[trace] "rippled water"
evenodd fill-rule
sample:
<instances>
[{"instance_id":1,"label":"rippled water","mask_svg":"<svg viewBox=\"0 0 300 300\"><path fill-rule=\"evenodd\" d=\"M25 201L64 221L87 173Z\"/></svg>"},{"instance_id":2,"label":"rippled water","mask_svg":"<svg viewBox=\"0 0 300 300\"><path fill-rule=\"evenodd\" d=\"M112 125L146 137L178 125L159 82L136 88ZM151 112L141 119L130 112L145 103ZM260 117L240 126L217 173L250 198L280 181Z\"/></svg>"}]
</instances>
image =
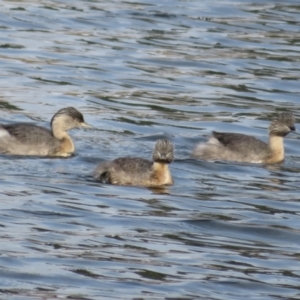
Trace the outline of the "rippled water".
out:
<instances>
[{"instance_id":1,"label":"rippled water","mask_svg":"<svg viewBox=\"0 0 300 300\"><path fill-rule=\"evenodd\" d=\"M78 154L71 159L49 159L1 157L1 214L0 299L9 299L242 299L300 299L300 293L300 211L299 196L300 146L299 137L290 134L286 139L286 160L282 164L271 166L195 161L189 157L192 148L213 130L244 132L266 140L269 121L274 112L288 110L300 117L299 104L300 6L298 1L208 1L186 0L160 1L1 1L0 16L0 65L0 123L33 122L47 126L53 114L62 107L73 106L79 109L94 129L72 131ZM155 141L164 135L176 144L176 161L170 166L175 180L175 186L162 190L111 186L96 183L89 175L98 162L120 156L133 155L149 158Z\"/></svg>"}]
</instances>

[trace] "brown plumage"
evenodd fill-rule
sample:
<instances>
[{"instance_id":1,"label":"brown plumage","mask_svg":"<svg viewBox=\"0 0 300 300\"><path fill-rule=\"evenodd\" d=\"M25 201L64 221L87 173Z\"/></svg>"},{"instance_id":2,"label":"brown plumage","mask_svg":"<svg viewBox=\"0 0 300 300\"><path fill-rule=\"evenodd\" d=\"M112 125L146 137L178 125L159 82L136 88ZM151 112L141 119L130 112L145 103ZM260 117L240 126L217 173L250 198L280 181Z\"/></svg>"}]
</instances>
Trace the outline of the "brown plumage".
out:
<instances>
[{"instance_id":1,"label":"brown plumage","mask_svg":"<svg viewBox=\"0 0 300 300\"><path fill-rule=\"evenodd\" d=\"M83 116L79 111L72 107L68 107L60 110L54 115L51 121L51 131L43 127L31 124L22 123L6 125L0 125L0 154L21 155L50 156L61 156L65 157L73 154L75 150L75 147L70 136L68 135L67 131L74 128L85 127L91 127L84 122Z\"/></svg>"},{"instance_id":2,"label":"brown plumage","mask_svg":"<svg viewBox=\"0 0 300 300\"><path fill-rule=\"evenodd\" d=\"M104 183L108 183L117 185L140 186L152 187L166 185L173 185L173 180L168 165L170 163L174 160L174 146L169 140L166 139L162 140L158 140L155 145L152 156L153 156L153 162L142 158L128 157L118 158L112 161L104 162L98 165L93 174L96 179Z\"/></svg>"},{"instance_id":3,"label":"brown plumage","mask_svg":"<svg viewBox=\"0 0 300 300\"><path fill-rule=\"evenodd\" d=\"M240 162L259 163L278 163L284 159L284 149L283 138L290 132L295 130L295 121L294 116L290 113L279 113L272 121L269 127L269 140L268 144L252 136L235 133L225 133L213 131L213 135L209 139L207 143L197 145L192 154L193 157L208 160L224 160Z\"/></svg>"}]
</instances>

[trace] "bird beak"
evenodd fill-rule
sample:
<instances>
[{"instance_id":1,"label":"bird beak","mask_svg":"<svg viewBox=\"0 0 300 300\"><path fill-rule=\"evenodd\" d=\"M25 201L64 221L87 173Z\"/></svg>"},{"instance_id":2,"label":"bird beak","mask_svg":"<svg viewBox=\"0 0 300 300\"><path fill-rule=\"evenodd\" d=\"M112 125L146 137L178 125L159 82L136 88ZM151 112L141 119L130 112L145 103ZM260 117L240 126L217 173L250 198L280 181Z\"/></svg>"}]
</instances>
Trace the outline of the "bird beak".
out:
<instances>
[{"instance_id":1,"label":"bird beak","mask_svg":"<svg viewBox=\"0 0 300 300\"><path fill-rule=\"evenodd\" d=\"M80 127L87 128L92 128L94 127L84 122L82 122L81 124L80 122Z\"/></svg>"},{"instance_id":2,"label":"bird beak","mask_svg":"<svg viewBox=\"0 0 300 300\"><path fill-rule=\"evenodd\" d=\"M298 135L300 135L300 133L296 132L296 128L294 126L290 128L291 132L292 133Z\"/></svg>"}]
</instances>

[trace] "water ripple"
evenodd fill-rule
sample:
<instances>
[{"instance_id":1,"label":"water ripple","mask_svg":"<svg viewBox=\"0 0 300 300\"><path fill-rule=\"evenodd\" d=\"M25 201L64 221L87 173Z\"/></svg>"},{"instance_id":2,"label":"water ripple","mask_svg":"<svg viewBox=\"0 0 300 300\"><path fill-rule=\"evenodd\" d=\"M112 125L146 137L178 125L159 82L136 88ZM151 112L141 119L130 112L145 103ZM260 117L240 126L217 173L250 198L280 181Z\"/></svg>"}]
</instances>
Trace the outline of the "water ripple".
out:
<instances>
[{"instance_id":1,"label":"water ripple","mask_svg":"<svg viewBox=\"0 0 300 300\"><path fill-rule=\"evenodd\" d=\"M77 0L60 2L31 0L26 2L6 0L0 10L1 24L0 60L2 64L0 101L1 123L32 122L47 127L54 113L64 106L75 106L82 112L93 130L75 130L71 132L76 148L76 155L68 159L47 159L1 156L0 194L1 222L0 291L1 299L196 299L240 299L243 293L250 299L299 299L299 235L300 231L299 204L299 137L290 135L285 139L286 159L284 163L272 166L196 161L190 158L191 151L197 143L205 140L212 130L243 132L267 141L267 128L274 111L292 111L299 120L299 39L300 5L292 0L281 3L277 1L163 1L151 0L136 2L113 1L107 2ZM175 182L174 186L161 189L150 189L104 185L94 181L90 173L100 161L133 154L150 159L155 140L163 137L169 137L176 146L176 161L170 166Z\"/></svg>"}]
</instances>

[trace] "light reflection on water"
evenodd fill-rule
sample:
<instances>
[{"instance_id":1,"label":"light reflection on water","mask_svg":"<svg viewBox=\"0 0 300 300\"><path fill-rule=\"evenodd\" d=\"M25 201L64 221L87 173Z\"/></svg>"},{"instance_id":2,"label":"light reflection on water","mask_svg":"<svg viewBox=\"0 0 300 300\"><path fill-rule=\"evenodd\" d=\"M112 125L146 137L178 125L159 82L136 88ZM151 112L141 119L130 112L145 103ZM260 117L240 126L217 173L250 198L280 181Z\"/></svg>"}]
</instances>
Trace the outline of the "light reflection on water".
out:
<instances>
[{"instance_id":1,"label":"light reflection on water","mask_svg":"<svg viewBox=\"0 0 300 300\"><path fill-rule=\"evenodd\" d=\"M275 1L155 1L125 2L71 1L57 2L46 1L4 1L0 11L1 25L0 57L1 61L0 123L33 122L47 126L53 114L63 106L75 106L95 129L71 131L78 152L74 158L66 159L0 157L2 169L0 177L1 211L0 234L1 238L0 275L1 299L54 299L58 298L87 299L239 299L245 294L250 299L299 299L299 263L298 258L300 221L299 216L299 138L290 134L285 140L287 160L282 164L271 166L196 161L190 158L191 149L213 130L248 133L266 140L269 121L275 111L291 110L299 119L299 34L300 6L293 0L282 3ZM175 180L174 186L163 189L126 188L100 184L89 176L99 162L120 156L133 155L149 158L155 141L162 137L169 137L176 145L176 161L170 166Z\"/></svg>"}]
</instances>

